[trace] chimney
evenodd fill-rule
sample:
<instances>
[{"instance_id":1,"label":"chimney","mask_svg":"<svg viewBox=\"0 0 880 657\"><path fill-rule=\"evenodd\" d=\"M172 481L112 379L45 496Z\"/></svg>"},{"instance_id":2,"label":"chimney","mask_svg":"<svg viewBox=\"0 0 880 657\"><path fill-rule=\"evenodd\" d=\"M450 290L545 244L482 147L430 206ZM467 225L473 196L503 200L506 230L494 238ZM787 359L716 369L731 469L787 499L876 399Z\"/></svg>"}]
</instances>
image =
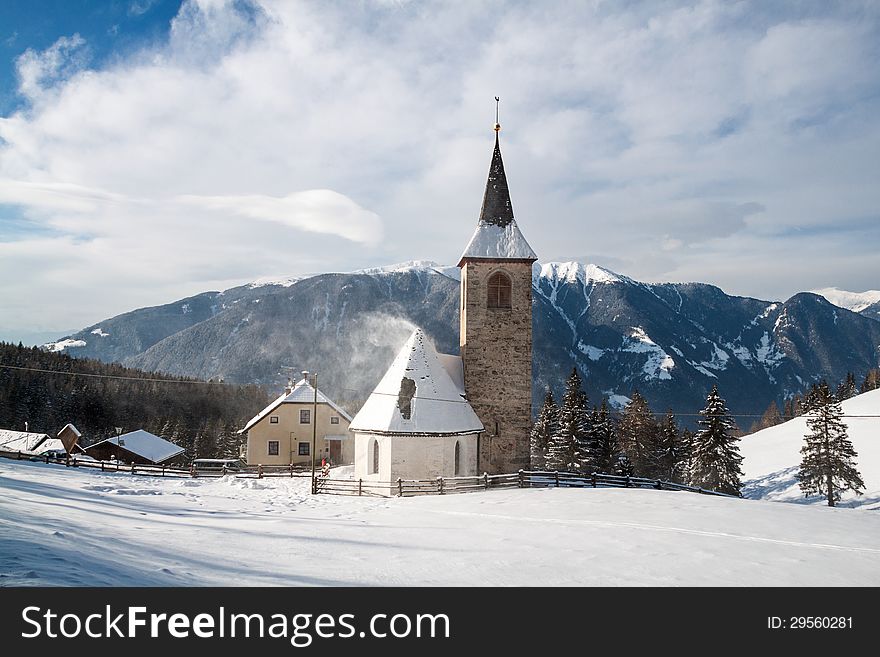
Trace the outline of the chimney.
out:
<instances>
[{"instance_id":1,"label":"chimney","mask_svg":"<svg viewBox=\"0 0 880 657\"><path fill-rule=\"evenodd\" d=\"M290 395L293 390L293 384L292 379L288 378L286 387L285 387L284 391L285 395Z\"/></svg>"},{"instance_id":2,"label":"chimney","mask_svg":"<svg viewBox=\"0 0 880 657\"><path fill-rule=\"evenodd\" d=\"M305 370L301 372L303 379L307 384L310 372L306 370Z\"/></svg>"}]
</instances>

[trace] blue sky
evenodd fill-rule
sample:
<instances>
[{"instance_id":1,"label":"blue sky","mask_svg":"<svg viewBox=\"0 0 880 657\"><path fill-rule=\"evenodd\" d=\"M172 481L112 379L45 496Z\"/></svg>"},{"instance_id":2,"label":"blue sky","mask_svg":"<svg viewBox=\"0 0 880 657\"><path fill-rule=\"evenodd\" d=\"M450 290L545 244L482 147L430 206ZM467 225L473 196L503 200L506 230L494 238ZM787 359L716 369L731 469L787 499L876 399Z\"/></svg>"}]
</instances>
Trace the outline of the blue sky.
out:
<instances>
[{"instance_id":1,"label":"blue sky","mask_svg":"<svg viewBox=\"0 0 880 657\"><path fill-rule=\"evenodd\" d=\"M419 258L454 264L474 228L491 153L494 95L501 95L502 144L515 213L523 232L543 261L573 259L605 266L644 281L706 281L735 294L778 300L802 290L833 286L858 291L880 287L880 157L880 6L875 2L500 2L232 0L33 1L0 3L0 337L86 326L113 314L267 276L343 271Z\"/></svg>"},{"instance_id":2,"label":"blue sky","mask_svg":"<svg viewBox=\"0 0 880 657\"><path fill-rule=\"evenodd\" d=\"M28 49L42 51L52 46L59 37L80 34L87 43L87 60L89 66L100 67L124 56L131 51L166 39L171 20L178 12L182 0L8 0L0 4L0 113L4 116L21 107L22 99L17 92L16 58Z\"/></svg>"}]
</instances>

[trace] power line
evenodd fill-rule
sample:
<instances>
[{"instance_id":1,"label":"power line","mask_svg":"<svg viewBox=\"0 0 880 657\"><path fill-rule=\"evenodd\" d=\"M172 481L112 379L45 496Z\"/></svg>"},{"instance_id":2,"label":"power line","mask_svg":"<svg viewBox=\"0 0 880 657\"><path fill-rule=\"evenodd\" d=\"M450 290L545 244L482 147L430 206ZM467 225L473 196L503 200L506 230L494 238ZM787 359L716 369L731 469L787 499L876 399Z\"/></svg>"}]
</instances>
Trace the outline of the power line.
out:
<instances>
[{"instance_id":1,"label":"power line","mask_svg":"<svg viewBox=\"0 0 880 657\"><path fill-rule=\"evenodd\" d=\"M223 382L177 379L152 378L64 371L60 370L52 370L0 364L0 368L51 374L59 374L72 376L163 383L209 385L218 386L237 387L256 384L235 384ZM465 399L452 399L420 397L416 395L411 399L429 399L433 401L452 403L470 403ZM704 413L696 412L679 413L672 410L672 414L678 417L707 417ZM762 418L763 414L729 413L730 417L739 418ZM880 414L861 414L855 415L845 414L841 417L850 418L880 418ZM379 392L374 391L370 394L398 397L396 394ZM669 408L665 411L651 411L653 415L660 416L670 412ZM793 419L797 417L805 417L806 414L790 416L781 415L784 420Z\"/></svg>"},{"instance_id":2,"label":"power line","mask_svg":"<svg viewBox=\"0 0 880 657\"><path fill-rule=\"evenodd\" d=\"M220 381L219 382L194 380L139 377L66 371L62 370L52 370L19 366L0 364L0 368L7 369L74 376L109 379L152 382L164 383L187 384L233 386L238 384L231 384Z\"/></svg>"}]
</instances>

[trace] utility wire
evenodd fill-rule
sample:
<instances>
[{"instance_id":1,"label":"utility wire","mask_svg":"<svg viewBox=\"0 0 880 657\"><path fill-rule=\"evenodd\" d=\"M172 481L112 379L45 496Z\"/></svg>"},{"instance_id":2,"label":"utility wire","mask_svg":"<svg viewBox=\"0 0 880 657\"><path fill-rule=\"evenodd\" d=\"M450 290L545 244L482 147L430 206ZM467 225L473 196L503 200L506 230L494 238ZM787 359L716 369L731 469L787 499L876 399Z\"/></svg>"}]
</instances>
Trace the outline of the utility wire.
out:
<instances>
[{"instance_id":1,"label":"utility wire","mask_svg":"<svg viewBox=\"0 0 880 657\"><path fill-rule=\"evenodd\" d=\"M163 383L208 385L217 386L239 387L258 384L236 384L223 382L134 377L115 375L85 373L60 370L52 370L0 364L0 368L43 373L85 377ZM434 401L449 403L470 403L465 399L450 399L421 397L416 395L411 399L430 399ZM672 414L678 417L707 417L704 413L695 412L681 413L672 410ZM728 413L732 418L762 418L764 414ZM856 415L844 414L844 418L880 418L880 414L860 414ZM370 394L398 397L399 395L392 393L384 393L375 391ZM670 411L651 411L653 415L661 416ZM788 416L782 415L782 419L791 419L805 415Z\"/></svg>"},{"instance_id":2,"label":"utility wire","mask_svg":"<svg viewBox=\"0 0 880 657\"><path fill-rule=\"evenodd\" d=\"M75 372L60 370L52 370L19 366L0 364L0 368L7 369L74 376L109 379L152 382L182 384L216 385L235 386L240 384L232 384L223 382L162 378L139 377L91 373Z\"/></svg>"}]
</instances>

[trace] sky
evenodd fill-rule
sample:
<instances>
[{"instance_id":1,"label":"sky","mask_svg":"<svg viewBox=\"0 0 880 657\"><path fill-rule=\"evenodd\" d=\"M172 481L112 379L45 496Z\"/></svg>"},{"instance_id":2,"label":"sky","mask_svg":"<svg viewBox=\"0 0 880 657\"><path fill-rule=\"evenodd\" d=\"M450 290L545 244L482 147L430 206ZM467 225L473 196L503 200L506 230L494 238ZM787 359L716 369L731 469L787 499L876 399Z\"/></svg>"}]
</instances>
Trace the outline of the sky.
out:
<instances>
[{"instance_id":1,"label":"sky","mask_svg":"<svg viewBox=\"0 0 880 657\"><path fill-rule=\"evenodd\" d=\"M494 96L500 96L501 141L516 221L541 260L589 261L642 281L703 281L735 294L779 301L799 291L833 286L859 292L880 285L880 2L477 2L237 0L7 0L0 5L0 340L44 332L47 339L138 307L161 304L203 291L224 289L262 277L352 270L416 259L455 264L476 225L493 145Z\"/></svg>"}]
</instances>

